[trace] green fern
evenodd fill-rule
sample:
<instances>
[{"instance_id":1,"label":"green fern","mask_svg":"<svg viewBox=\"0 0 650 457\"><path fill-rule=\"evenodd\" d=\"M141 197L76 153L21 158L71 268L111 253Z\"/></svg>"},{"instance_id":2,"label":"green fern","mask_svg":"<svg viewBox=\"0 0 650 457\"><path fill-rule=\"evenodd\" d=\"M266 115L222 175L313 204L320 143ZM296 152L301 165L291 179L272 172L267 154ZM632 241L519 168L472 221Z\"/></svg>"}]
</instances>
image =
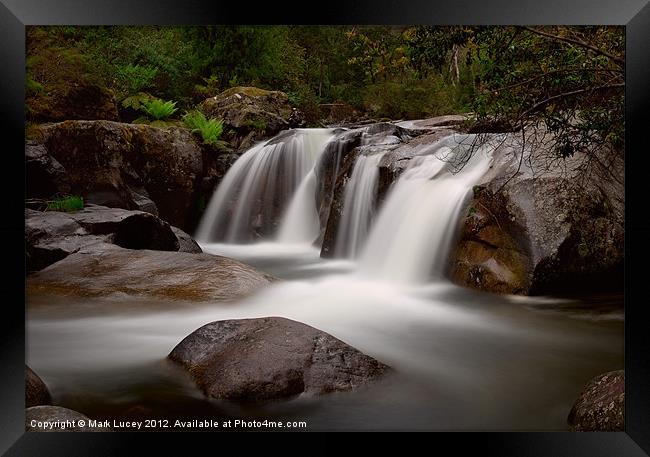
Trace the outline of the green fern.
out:
<instances>
[{"instance_id":1,"label":"green fern","mask_svg":"<svg viewBox=\"0 0 650 457\"><path fill-rule=\"evenodd\" d=\"M153 99L149 100L142 100L142 110L150 117L156 120L162 120L167 118L177 111L176 102L169 101L165 101L158 99Z\"/></svg>"},{"instance_id":2,"label":"green fern","mask_svg":"<svg viewBox=\"0 0 650 457\"><path fill-rule=\"evenodd\" d=\"M204 143L217 146L220 142L219 139L223 131L223 121L212 118L208 120L203 113L199 111L192 111L187 113L183 116L183 120L186 126L194 132L200 133Z\"/></svg>"}]
</instances>

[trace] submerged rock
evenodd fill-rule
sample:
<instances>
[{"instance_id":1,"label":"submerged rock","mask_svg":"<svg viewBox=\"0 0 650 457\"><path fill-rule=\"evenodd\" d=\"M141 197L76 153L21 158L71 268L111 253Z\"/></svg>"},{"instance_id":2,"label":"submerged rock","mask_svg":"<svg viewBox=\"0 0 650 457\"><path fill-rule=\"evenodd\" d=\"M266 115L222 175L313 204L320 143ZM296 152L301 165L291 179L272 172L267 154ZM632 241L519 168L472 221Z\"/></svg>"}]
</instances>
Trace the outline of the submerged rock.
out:
<instances>
[{"instance_id":1,"label":"submerged rock","mask_svg":"<svg viewBox=\"0 0 650 457\"><path fill-rule=\"evenodd\" d=\"M25 389L26 403L26 407L30 407L40 405L51 405L51 395L47 387L40 377L26 365L26 385Z\"/></svg>"},{"instance_id":2,"label":"submerged rock","mask_svg":"<svg viewBox=\"0 0 650 457\"><path fill-rule=\"evenodd\" d=\"M623 369L599 375L594 378L586 385L572 409L568 417L568 421L571 431L625 431L624 423L625 419L624 411L625 399L625 378Z\"/></svg>"},{"instance_id":3,"label":"submerged rock","mask_svg":"<svg viewBox=\"0 0 650 457\"><path fill-rule=\"evenodd\" d=\"M233 87L213 97L206 99L198 107L206 116L224 120L225 137L236 148L242 149L250 147L258 140L272 136L285 129L301 126L304 122L299 112L290 105L288 97L285 93L278 91L270 91L252 87Z\"/></svg>"},{"instance_id":4,"label":"submerged rock","mask_svg":"<svg viewBox=\"0 0 650 457\"><path fill-rule=\"evenodd\" d=\"M64 431L85 432L108 431L108 427L94 427L90 425L90 419L86 416L76 411L62 407L56 406L34 406L26 409L25 416L26 431L45 432L60 432ZM84 424L80 426L80 420Z\"/></svg>"},{"instance_id":5,"label":"submerged rock","mask_svg":"<svg viewBox=\"0 0 650 457\"><path fill-rule=\"evenodd\" d=\"M274 278L264 274L245 264L228 258L206 254L195 254L180 252L124 249L109 243L97 243L81 248L76 252L40 271L27 277L27 294L51 294L87 297L100 297L118 295L197 301L222 301L233 300L252 293L269 284Z\"/></svg>"},{"instance_id":6,"label":"submerged rock","mask_svg":"<svg viewBox=\"0 0 650 457\"><path fill-rule=\"evenodd\" d=\"M72 212L44 211L26 210L26 235L27 267L28 271L37 271L50 265L85 247L89 247L96 244L111 243L129 249L145 249L199 253L202 252L200 248L188 234L147 212L126 210L95 205L90 205L80 211Z\"/></svg>"},{"instance_id":7,"label":"submerged rock","mask_svg":"<svg viewBox=\"0 0 650 457\"><path fill-rule=\"evenodd\" d=\"M302 323L279 317L217 321L206 325L193 332L174 348L168 357L183 366L191 373L200 389L210 397L234 400L260 400L289 397L303 393L321 394L331 392L349 390L368 383L378 378L388 371L389 367L366 355L328 334Z\"/></svg>"}]
</instances>

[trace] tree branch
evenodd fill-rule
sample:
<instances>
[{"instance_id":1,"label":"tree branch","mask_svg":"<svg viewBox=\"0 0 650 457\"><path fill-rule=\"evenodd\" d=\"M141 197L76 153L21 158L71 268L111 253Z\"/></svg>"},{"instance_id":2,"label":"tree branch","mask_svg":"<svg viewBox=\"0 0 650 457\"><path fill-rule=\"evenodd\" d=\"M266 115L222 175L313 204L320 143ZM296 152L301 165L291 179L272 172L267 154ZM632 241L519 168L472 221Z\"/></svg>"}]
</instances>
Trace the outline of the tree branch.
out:
<instances>
[{"instance_id":1,"label":"tree branch","mask_svg":"<svg viewBox=\"0 0 650 457\"><path fill-rule=\"evenodd\" d=\"M624 67L625 61L623 58L616 56L600 49L581 40L558 36L527 26L522 27L531 32L547 38L570 43L583 47L592 51L600 55L607 57L618 64L619 66Z\"/></svg>"},{"instance_id":2,"label":"tree branch","mask_svg":"<svg viewBox=\"0 0 650 457\"><path fill-rule=\"evenodd\" d=\"M625 87L625 83L619 83L615 84L612 84L589 88L577 90L569 92L558 94L541 101L537 103L530 108L523 112L518 118L519 121L526 116L533 113L537 111L541 108L554 101L562 98L566 98L584 93L593 92L597 91L610 89L615 88Z\"/></svg>"}]
</instances>

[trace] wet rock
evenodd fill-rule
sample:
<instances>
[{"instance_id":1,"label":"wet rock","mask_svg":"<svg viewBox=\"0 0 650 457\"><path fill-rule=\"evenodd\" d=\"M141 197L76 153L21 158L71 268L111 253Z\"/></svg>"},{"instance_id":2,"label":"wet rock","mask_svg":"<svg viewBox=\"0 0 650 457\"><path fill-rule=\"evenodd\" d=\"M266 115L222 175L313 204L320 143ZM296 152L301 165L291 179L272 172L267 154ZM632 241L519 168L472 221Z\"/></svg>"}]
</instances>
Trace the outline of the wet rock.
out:
<instances>
[{"instance_id":1,"label":"wet rock","mask_svg":"<svg viewBox=\"0 0 650 457\"><path fill-rule=\"evenodd\" d=\"M56 406L34 406L26 409L25 416L26 431L31 432L60 432L64 431L83 432L110 431L109 427L99 427L90 425L90 419L86 416L76 411L62 407ZM85 424L80 426L80 421Z\"/></svg>"},{"instance_id":2,"label":"wet rock","mask_svg":"<svg viewBox=\"0 0 650 457\"><path fill-rule=\"evenodd\" d=\"M209 397L233 400L262 400L288 397L304 393L317 394L354 389L375 380L387 372L390 368L326 333L301 323L277 317L218 321L203 326L188 336L171 351L169 358L185 367L192 375L200 389Z\"/></svg>"},{"instance_id":3,"label":"wet rock","mask_svg":"<svg viewBox=\"0 0 650 457\"><path fill-rule=\"evenodd\" d=\"M82 210L74 212L67 212L26 210L26 246L28 271L37 271L54 263L83 248L98 244L111 243L129 249L144 249L201 253L201 249L188 234L153 215L142 211L132 211L95 205L89 205Z\"/></svg>"},{"instance_id":4,"label":"wet rock","mask_svg":"<svg viewBox=\"0 0 650 457\"><path fill-rule=\"evenodd\" d=\"M252 293L274 281L271 276L264 274L245 264L228 258L206 254L162 251L124 249L113 244L97 243L81 248L76 252L40 271L29 275L27 279L27 296L41 294L46 296L54 294L67 296L90 297L120 296L151 297L174 300L203 301L222 301L233 300Z\"/></svg>"},{"instance_id":5,"label":"wet rock","mask_svg":"<svg viewBox=\"0 0 650 457\"><path fill-rule=\"evenodd\" d=\"M40 377L26 365L26 386L25 390L26 400L26 407L30 407L40 405L51 405L51 396L47 387Z\"/></svg>"},{"instance_id":6,"label":"wet rock","mask_svg":"<svg viewBox=\"0 0 650 457\"><path fill-rule=\"evenodd\" d=\"M521 226L508 210L502 194L495 195L487 189L475 188L473 201L467 210L463 221L460 236L453 259L451 277L457 284L476 289L505 294L526 294L530 287L532 267L525 228Z\"/></svg>"},{"instance_id":7,"label":"wet rock","mask_svg":"<svg viewBox=\"0 0 650 457\"><path fill-rule=\"evenodd\" d=\"M304 120L299 112L290 106L288 97L285 93L278 91L270 91L252 87L234 87L207 99L198 106L207 116L224 120L225 131L224 136L236 149L244 149L251 146L260 139L270 137L285 129L302 126Z\"/></svg>"},{"instance_id":8,"label":"wet rock","mask_svg":"<svg viewBox=\"0 0 650 457\"><path fill-rule=\"evenodd\" d=\"M625 431L624 423L625 385L625 378L623 369L599 375L594 378L586 385L572 409L568 417L568 423L571 431Z\"/></svg>"},{"instance_id":9,"label":"wet rock","mask_svg":"<svg viewBox=\"0 0 650 457\"><path fill-rule=\"evenodd\" d=\"M171 228L178 241L179 247L178 251L182 252L195 253L202 253L203 251L195 240L188 234L181 230L177 228L172 226Z\"/></svg>"}]
</instances>

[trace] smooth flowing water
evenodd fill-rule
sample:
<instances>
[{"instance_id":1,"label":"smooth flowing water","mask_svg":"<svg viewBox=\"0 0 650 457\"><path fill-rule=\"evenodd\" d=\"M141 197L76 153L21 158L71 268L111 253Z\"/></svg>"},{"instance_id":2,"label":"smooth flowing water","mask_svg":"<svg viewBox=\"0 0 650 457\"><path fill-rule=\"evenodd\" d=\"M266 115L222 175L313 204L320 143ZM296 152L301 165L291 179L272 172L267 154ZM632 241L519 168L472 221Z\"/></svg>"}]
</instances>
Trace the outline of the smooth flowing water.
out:
<instances>
[{"instance_id":1,"label":"smooth flowing water","mask_svg":"<svg viewBox=\"0 0 650 457\"><path fill-rule=\"evenodd\" d=\"M313 168L328 141L333 137L331 129L296 129L284 132L269 141L263 142L246 151L235 163L219 185L206 210L197 230L196 238L203 242L221 240L232 243L239 242L249 242L256 239L260 235L275 233L278 216L284 213L296 190Z\"/></svg>"},{"instance_id":2,"label":"smooth flowing water","mask_svg":"<svg viewBox=\"0 0 650 457\"><path fill-rule=\"evenodd\" d=\"M446 139L411 161L374 218L367 218L369 202L354 202L356 195L374 186L370 156L360 169L349 204L365 217L343 225L351 232L361 232L362 221L374 220L354 242L362 254L358 260L326 260L319 257L320 249L312 244L319 227L308 222L315 221L314 178L308 163L301 165L302 180L288 197L281 230L264 242L247 244L201 242L204 251L236 258L283 279L251 296L232 303L192 303L106 299L61 299L32 296L28 305L28 363L49 384L55 402L94 417L227 418L307 421L309 429L539 430L566 430L566 416L585 383L598 373L623 368L623 320L621 296L568 298L497 296L456 287L444 278L444 263L458 223L458 214L469 191L490 165L490 151L478 151L458 174L453 168L464 152ZM164 358L187 335L204 324L221 319L250 318L267 316L287 317L321 329L391 366L394 372L382 380L355 391L261 403L238 403L205 399L185 372ZM204 241L222 221L212 219L228 198L219 187L202 226ZM243 164L255 160L248 152L241 157L221 185L227 187L250 179ZM268 143L255 147L256 154L271 155L265 148L279 148ZM237 201L235 212L246 213L251 205ZM318 146L303 149L313 152L331 137L325 130ZM259 170L251 166L248 172L256 176ZM262 190L243 191L247 197ZM239 189L254 188L251 181Z\"/></svg>"},{"instance_id":3,"label":"smooth flowing water","mask_svg":"<svg viewBox=\"0 0 650 457\"><path fill-rule=\"evenodd\" d=\"M376 196L379 172L378 167L380 161L384 154L378 153L370 155L362 155L357 158L349 182L345 188L344 201L335 249L335 256L345 258L356 258L369 233L376 208Z\"/></svg>"}]
</instances>

